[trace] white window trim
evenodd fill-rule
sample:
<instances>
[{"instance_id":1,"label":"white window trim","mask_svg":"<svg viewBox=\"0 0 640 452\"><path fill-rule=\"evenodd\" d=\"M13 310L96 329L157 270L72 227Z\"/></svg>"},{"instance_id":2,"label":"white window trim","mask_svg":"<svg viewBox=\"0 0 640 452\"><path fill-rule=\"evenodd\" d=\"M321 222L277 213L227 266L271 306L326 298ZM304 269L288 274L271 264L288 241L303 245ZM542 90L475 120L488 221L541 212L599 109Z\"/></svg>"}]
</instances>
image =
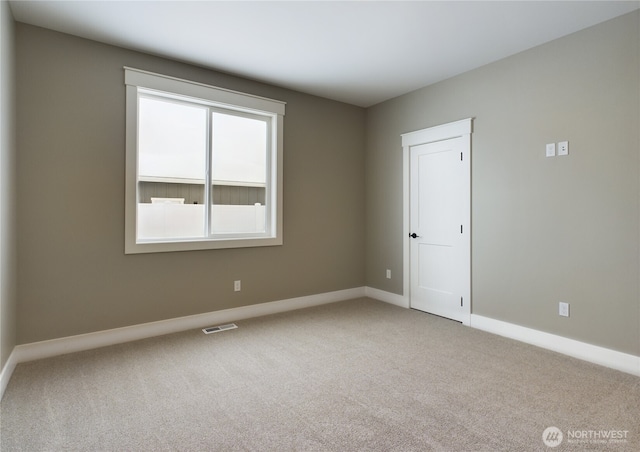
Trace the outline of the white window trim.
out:
<instances>
[{"instance_id":1,"label":"white window trim","mask_svg":"<svg viewBox=\"0 0 640 452\"><path fill-rule=\"evenodd\" d=\"M275 100L243 93L136 69L125 67L126 103L125 220L125 254L202 250L283 245L283 119L285 111L285 103ZM269 201L275 214L270 216L270 235L263 237L202 238L170 241L138 242L136 237L137 193L137 142L138 88L191 97L195 100L202 99L224 108L255 113L260 112L272 116L273 130L271 147L272 159L270 180L273 188Z\"/></svg>"}]
</instances>

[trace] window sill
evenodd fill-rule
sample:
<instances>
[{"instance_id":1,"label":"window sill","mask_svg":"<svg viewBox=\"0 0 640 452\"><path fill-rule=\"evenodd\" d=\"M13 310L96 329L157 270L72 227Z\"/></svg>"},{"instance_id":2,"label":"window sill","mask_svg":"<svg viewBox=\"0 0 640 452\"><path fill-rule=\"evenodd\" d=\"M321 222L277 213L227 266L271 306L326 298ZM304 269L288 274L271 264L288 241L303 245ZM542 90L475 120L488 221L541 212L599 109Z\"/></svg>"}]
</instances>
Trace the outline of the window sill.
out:
<instances>
[{"instance_id":1,"label":"window sill","mask_svg":"<svg viewBox=\"0 0 640 452\"><path fill-rule=\"evenodd\" d=\"M131 241L127 241L125 248L125 254L137 254L167 252L173 252L203 250L226 249L254 247L279 246L283 244L282 238L278 237L267 237L261 238L252 237L248 238L220 239L187 239L179 241L172 241L168 242L158 241L139 242Z\"/></svg>"}]
</instances>

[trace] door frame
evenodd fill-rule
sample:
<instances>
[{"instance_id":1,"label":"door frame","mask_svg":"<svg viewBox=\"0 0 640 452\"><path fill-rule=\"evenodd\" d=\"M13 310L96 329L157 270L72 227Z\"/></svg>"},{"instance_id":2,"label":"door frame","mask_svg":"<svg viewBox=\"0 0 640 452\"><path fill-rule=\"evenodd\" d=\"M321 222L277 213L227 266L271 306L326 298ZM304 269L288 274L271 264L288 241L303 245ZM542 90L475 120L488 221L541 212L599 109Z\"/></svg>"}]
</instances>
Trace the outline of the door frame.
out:
<instances>
[{"instance_id":1,"label":"door frame","mask_svg":"<svg viewBox=\"0 0 640 452\"><path fill-rule=\"evenodd\" d=\"M465 207L469 212L468 232L465 236L465 247L468 251L468 285L463 296L466 301L464 305L466 309L462 323L469 326L471 313L471 187L471 175L470 171L471 157L471 135L473 131L473 117L453 122L402 134L403 160L403 268L403 292L407 307L411 307L410 267L411 263L409 234L410 230L410 192L411 188L410 171L410 151L411 147L459 137L463 137L468 172L469 190L469 205Z\"/></svg>"}]
</instances>

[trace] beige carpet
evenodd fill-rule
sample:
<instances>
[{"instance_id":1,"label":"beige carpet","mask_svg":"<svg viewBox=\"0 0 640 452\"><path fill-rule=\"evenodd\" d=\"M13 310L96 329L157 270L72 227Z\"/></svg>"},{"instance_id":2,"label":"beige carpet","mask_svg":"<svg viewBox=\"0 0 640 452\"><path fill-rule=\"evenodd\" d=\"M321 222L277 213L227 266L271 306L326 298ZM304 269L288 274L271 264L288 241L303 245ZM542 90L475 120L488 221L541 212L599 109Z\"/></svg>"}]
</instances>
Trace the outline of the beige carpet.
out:
<instances>
[{"instance_id":1,"label":"beige carpet","mask_svg":"<svg viewBox=\"0 0 640 452\"><path fill-rule=\"evenodd\" d=\"M197 330L18 365L0 406L1 451L209 451L529 451L546 450L542 431L555 425L565 436L561 444L551 450L591 450L640 451L640 378L475 330L441 318L367 299L356 300L237 322L238 329L207 335ZM582 437L581 443L568 439L568 432L611 432L628 431L623 442L610 443Z\"/></svg>"}]
</instances>

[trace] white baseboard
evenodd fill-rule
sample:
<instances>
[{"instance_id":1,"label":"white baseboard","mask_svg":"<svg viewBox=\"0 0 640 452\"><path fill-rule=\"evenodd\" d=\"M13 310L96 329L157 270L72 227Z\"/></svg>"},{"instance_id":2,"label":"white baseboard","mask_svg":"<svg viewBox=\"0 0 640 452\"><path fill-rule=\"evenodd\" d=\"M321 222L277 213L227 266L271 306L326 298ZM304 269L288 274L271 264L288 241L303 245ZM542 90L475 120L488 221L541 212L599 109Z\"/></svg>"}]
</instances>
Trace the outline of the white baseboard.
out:
<instances>
[{"instance_id":1,"label":"white baseboard","mask_svg":"<svg viewBox=\"0 0 640 452\"><path fill-rule=\"evenodd\" d=\"M0 371L0 400L1 400L6 388L13 373L18 362L14 347L14 349L7 360L5 364Z\"/></svg>"},{"instance_id":2,"label":"white baseboard","mask_svg":"<svg viewBox=\"0 0 640 452\"><path fill-rule=\"evenodd\" d=\"M477 315L471 314L470 319L470 326L478 329L537 346L589 362L622 371L633 375L640 376L640 357L624 353L560 336L521 326ZM408 298L401 295L394 294L370 287L365 287L365 296L406 308L410 308L410 302Z\"/></svg>"},{"instance_id":3,"label":"white baseboard","mask_svg":"<svg viewBox=\"0 0 640 452\"><path fill-rule=\"evenodd\" d=\"M365 289L365 295L371 298L398 306L405 308L409 308L410 307L408 298L404 296L388 292L370 287L366 286Z\"/></svg>"},{"instance_id":4,"label":"white baseboard","mask_svg":"<svg viewBox=\"0 0 640 452\"><path fill-rule=\"evenodd\" d=\"M357 288L276 301L188 316L84 334L16 346L0 374L0 400L15 368L18 363L40 359L143 339L168 334L251 318L346 300L365 296L365 287Z\"/></svg>"},{"instance_id":5,"label":"white baseboard","mask_svg":"<svg viewBox=\"0 0 640 452\"><path fill-rule=\"evenodd\" d=\"M18 363L40 359L112 345L219 324L331 303L365 296L405 308L409 308L409 301L406 297L369 287L360 287L351 289L258 304L154 322L16 346L0 372L0 400ZM635 375L640 376L640 357L588 344L582 342L481 316L471 314L471 327L514 339Z\"/></svg>"},{"instance_id":6,"label":"white baseboard","mask_svg":"<svg viewBox=\"0 0 640 452\"><path fill-rule=\"evenodd\" d=\"M611 368L640 377L640 357L624 353L560 336L509 323L477 315L471 314L471 327L547 349L593 363Z\"/></svg>"},{"instance_id":7,"label":"white baseboard","mask_svg":"<svg viewBox=\"0 0 640 452\"><path fill-rule=\"evenodd\" d=\"M122 343L209 326L220 323L224 323L320 305L364 296L364 288L360 287L352 289L270 302L222 310L119 328L16 346L15 350L17 354L17 362L23 362L50 357Z\"/></svg>"}]
</instances>

